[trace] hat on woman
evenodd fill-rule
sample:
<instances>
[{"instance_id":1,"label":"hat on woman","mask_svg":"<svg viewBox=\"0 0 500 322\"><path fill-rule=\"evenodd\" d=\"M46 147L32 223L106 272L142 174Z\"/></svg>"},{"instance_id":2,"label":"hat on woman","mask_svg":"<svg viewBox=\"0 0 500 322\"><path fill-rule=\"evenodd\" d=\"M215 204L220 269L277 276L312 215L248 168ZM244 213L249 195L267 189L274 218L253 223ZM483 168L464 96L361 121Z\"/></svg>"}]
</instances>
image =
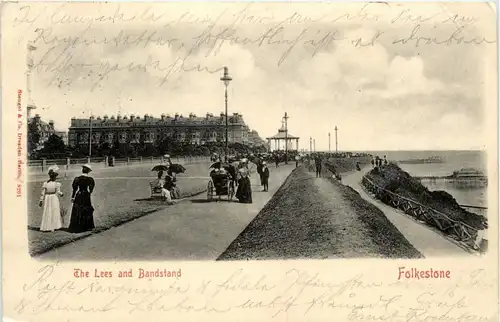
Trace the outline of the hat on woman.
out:
<instances>
[{"instance_id":1,"label":"hat on woman","mask_svg":"<svg viewBox=\"0 0 500 322\"><path fill-rule=\"evenodd\" d=\"M54 166L50 166L48 169L48 174L54 173L58 174L59 168L57 165L52 165Z\"/></svg>"},{"instance_id":2,"label":"hat on woman","mask_svg":"<svg viewBox=\"0 0 500 322\"><path fill-rule=\"evenodd\" d=\"M169 158L171 156L169 154L165 154L164 156L165 158Z\"/></svg>"},{"instance_id":3,"label":"hat on woman","mask_svg":"<svg viewBox=\"0 0 500 322\"><path fill-rule=\"evenodd\" d=\"M241 168L243 169L239 169L240 174L242 177L246 177L248 174L246 170L247 169Z\"/></svg>"},{"instance_id":4,"label":"hat on woman","mask_svg":"<svg viewBox=\"0 0 500 322\"><path fill-rule=\"evenodd\" d=\"M249 160L245 158L241 159L242 164L243 163L245 163Z\"/></svg>"},{"instance_id":5,"label":"hat on woman","mask_svg":"<svg viewBox=\"0 0 500 322\"><path fill-rule=\"evenodd\" d=\"M81 166L84 168L86 168L90 171L92 171L91 165L89 164L85 164Z\"/></svg>"}]
</instances>

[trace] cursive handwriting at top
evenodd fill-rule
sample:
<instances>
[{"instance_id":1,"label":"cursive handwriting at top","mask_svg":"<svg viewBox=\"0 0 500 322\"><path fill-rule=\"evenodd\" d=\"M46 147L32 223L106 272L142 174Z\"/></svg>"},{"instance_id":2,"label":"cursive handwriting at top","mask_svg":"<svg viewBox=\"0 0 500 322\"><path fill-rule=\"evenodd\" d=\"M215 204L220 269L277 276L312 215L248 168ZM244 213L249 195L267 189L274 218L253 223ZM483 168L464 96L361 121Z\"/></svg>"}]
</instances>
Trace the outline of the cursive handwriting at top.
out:
<instances>
[{"instance_id":1,"label":"cursive handwriting at top","mask_svg":"<svg viewBox=\"0 0 500 322\"><path fill-rule=\"evenodd\" d=\"M312 58L322 51L329 51L339 44L351 46L352 50L379 45L386 46L411 46L418 47L424 45L455 46L476 46L493 44L497 42L484 36L467 36L464 24L476 21L471 18L448 14L443 18L444 10L424 16L412 14L406 7L395 15L383 17L371 8L378 4L367 4L349 13L327 11L316 16L309 16L297 11L281 18L273 13L255 14L251 3L235 12L225 8L216 16L198 16L188 11L177 15L158 12L149 6L135 13L125 14L123 8L117 4L109 15L96 14L88 16L68 13L68 4L63 4L51 12L40 10L36 12L29 6L22 6L14 20L14 26L27 25L34 28L32 39L39 55L33 66L38 72L48 74L48 86L67 86L81 80L73 75L86 74L91 81L90 91L101 88L102 82L113 74L123 72L140 72L160 74L158 86L165 86L175 74L194 72L219 73L223 66L211 66L209 59L220 54L227 46L238 46L253 52L270 48L277 57L276 66L281 67L294 54L302 59ZM370 28L375 34L365 37L350 37L345 34L341 23L353 23L357 21L377 22L377 29ZM94 57L85 53L85 48L106 53L108 48L114 52L125 51L132 48L144 49L144 56L114 59L105 55ZM114 24L135 26L138 30L119 29L114 31L101 32L106 24ZM196 24L193 30L198 30L199 34L183 35L179 31L187 24ZM410 32L393 28L396 23L411 23L416 25ZM82 26L69 34L61 35L62 25ZM436 29L440 24L456 27L438 36ZM49 15L49 25L37 26L41 15ZM425 32L421 29L421 24L437 23L435 29ZM155 47L155 57L147 51ZM166 59L160 53L165 50Z\"/></svg>"},{"instance_id":2,"label":"cursive handwriting at top","mask_svg":"<svg viewBox=\"0 0 500 322\"><path fill-rule=\"evenodd\" d=\"M400 44L404 45L409 43L414 45L415 47L419 47L421 45L442 45L449 46L454 45L469 44L476 45L487 44L491 44L496 43L496 40L490 40L483 37L466 37L463 33L466 26L461 26L457 28L448 35L443 37L431 36L421 36L421 25L416 25L408 36L394 40L392 44Z\"/></svg>"}]
</instances>

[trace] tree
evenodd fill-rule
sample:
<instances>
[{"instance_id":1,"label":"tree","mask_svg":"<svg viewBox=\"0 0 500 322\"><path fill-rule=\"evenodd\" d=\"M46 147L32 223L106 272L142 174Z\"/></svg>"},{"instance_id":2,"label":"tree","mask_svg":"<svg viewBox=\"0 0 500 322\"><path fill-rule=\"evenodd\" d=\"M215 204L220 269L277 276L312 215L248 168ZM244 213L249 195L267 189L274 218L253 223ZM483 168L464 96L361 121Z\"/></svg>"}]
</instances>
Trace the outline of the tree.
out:
<instances>
[{"instance_id":1,"label":"tree","mask_svg":"<svg viewBox=\"0 0 500 322\"><path fill-rule=\"evenodd\" d=\"M52 134L45 143L44 146L43 152L46 153L54 153L52 154L65 153L66 151L66 147L61 137L58 136L54 134Z\"/></svg>"},{"instance_id":2,"label":"tree","mask_svg":"<svg viewBox=\"0 0 500 322\"><path fill-rule=\"evenodd\" d=\"M30 153L35 150L38 146L40 141L41 135L41 131L39 125L35 120L36 119L32 119L30 123L28 125L28 149L29 153Z\"/></svg>"}]
</instances>

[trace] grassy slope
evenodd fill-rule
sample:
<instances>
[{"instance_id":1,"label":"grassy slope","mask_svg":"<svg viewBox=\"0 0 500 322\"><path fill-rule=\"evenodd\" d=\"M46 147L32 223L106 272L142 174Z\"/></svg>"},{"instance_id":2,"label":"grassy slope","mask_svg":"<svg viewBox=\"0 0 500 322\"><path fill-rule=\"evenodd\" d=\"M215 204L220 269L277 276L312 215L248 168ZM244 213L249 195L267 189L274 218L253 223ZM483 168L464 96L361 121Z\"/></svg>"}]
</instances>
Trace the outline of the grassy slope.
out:
<instances>
[{"instance_id":1,"label":"grassy slope","mask_svg":"<svg viewBox=\"0 0 500 322\"><path fill-rule=\"evenodd\" d=\"M323 179L315 179L302 167L295 170L264 208L239 236L235 239L218 260L268 259L321 258L389 257L396 258L417 258L422 256L387 219L381 211L364 200L353 190L340 184Z\"/></svg>"},{"instance_id":2,"label":"grassy slope","mask_svg":"<svg viewBox=\"0 0 500 322\"><path fill-rule=\"evenodd\" d=\"M356 167L356 163L359 162L362 166L370 163L371 157L368 156L366 157L340 158L330 158L324 162L326 168L333 173L334 173L333 169L339 173L343 173L347 172L354 171Z\"/></svg>"},{"instance_id":3,"label":"grassy slope","mask_svg":"<svg viewBox=\"0 0 500 322\"><path fill-rule=\"evenodd\" d=\"M383 167L380 171L376 170L371 170L367 175L368 178L381 187L395 193L422 203L422 204L435 209L445 214L452 219L459 220L481 230L486 219L482 216L469 212L460 207L457 201L449 194L444 191L430 191L416 179L412 177L406 172L393 163Z\"/></svg>"}]
</instances>

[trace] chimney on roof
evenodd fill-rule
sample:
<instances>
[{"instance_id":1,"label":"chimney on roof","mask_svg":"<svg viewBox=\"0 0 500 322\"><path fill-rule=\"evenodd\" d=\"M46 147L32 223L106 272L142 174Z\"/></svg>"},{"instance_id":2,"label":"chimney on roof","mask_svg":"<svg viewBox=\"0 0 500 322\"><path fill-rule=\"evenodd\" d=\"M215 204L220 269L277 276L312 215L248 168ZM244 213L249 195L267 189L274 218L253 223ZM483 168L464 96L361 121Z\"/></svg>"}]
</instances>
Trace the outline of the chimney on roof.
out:
<instances>
[{"instance_id":1,"label":"chimney on roof","mask_svg":"<svg viewBox=\"0 0 500 322\"><path fill-rule=\"evenodd\" d=\"M147 114L144 115L144 120L146 121L148 119L149 115Z\"/></svg>"},{"instance_id":2,"label":"chimney on roof","mask_svg":"<svg viewBox=\"0 0 500 322\"><path fill-rule=\"evenodd\" d=\"M161 114L161 120L165 120L165 114Z\"/></svg>"},{"instance_id":3,"label":"chimney on roof","mask_svg":"<svg viewBox=\"0 0 500 322\"><path fill-rule=\"evenodd\" d=\"M103 121L107 121L108 120L108 116L106 115L104 115L103 119L105 120Z\"/></svg>"},{"instance_id":4,"label":"chimney on roof","mask_svg":"<svg viewBox=\"0 0 500 322\"><path fill-rule=\"evenodd\" d=\"M130 115L130 119L132 122L135 118L135 115L133 114Z\"/></svg>"},{"instance_id":5,"label":"chimney on roof","mask_svg":"<svg viewBox=\"0 0 500 322\"><path fill-rule=\"evenodd\" d=\"M116 118L118 121L121 119L121 115L118 114ZM113 115L113 117L114 117L114 116Z\"/></svg>"}]
</instances>

